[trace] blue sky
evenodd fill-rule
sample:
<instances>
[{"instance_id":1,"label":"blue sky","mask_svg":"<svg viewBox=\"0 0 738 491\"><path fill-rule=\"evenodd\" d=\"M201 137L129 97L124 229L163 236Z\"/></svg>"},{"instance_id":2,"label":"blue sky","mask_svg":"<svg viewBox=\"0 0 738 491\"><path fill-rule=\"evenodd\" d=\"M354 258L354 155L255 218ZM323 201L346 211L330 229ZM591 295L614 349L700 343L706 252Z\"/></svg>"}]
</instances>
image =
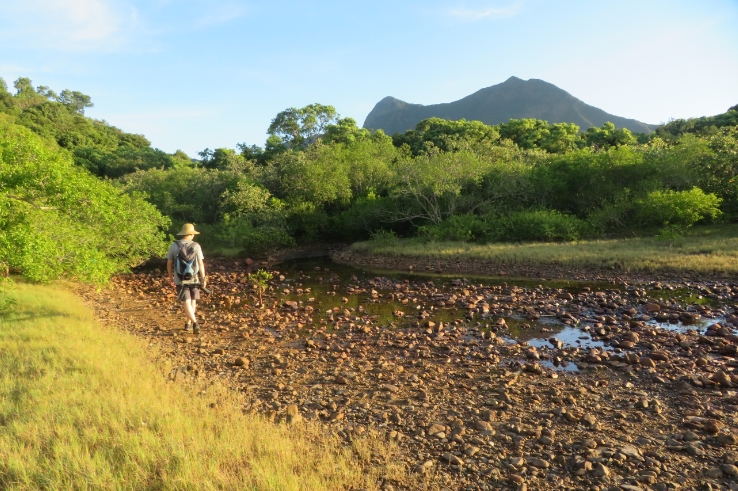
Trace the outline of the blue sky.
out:
<instances>
[{"instance_id":1,"label":"blue sky","mask_svg":"<svg viewBox=\"0 0 738 491\"><path fill-rule=\"evenodd\" d=\"M132 132L145 134L153 145L169 152L182 149L192 156L204 148L232 147L241 142L263 145L270 120L281 110L317 102L335 106L341 115L355 118L360 126L375 103L388 94L408 102L427 104L452 101L513 76L548 80L580 99L611 113L651 123L723 112L738 101L738 2L734 0L619 0L615 2L562 0L350 1L131 0L0 0L0 74L10 86L18 76L29 76L36 85L47 85L58 92L66 87L91 95L95 106L86 113Z\"/></svg>"}]
</instances>

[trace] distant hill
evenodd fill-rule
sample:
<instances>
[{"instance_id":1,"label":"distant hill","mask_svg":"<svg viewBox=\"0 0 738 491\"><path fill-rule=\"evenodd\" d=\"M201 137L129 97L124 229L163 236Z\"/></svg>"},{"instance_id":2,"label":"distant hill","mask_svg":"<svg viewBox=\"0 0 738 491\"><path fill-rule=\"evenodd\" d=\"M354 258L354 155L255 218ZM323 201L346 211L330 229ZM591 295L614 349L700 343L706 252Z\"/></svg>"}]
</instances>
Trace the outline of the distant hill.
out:
<instances>
[{"instance_id":1,"label":"distant hill","mask_svg":"<svg viewBox=\"0 0 738 491\"><path fill-rule=\"evenodd\" d=\"M486 124L498 124L507 122L511 119L534 118L554 123L558 122L575 123L583 130L593 126L601 126L607 122L613 122L618 127L623 127L637 133L651 133L657 126L640 122L636 120L612 115L598 108L589 105L554 85L543 80L533 79L525 81L516 77L511 77L505 82L482 89L455 102L430 105L412 104L388 96L378 102L366 118L363 127L369 129L382 129L388 134L401 133L414 128L420 120L435 117L451 120L465 119L482 121Z\"/></svg>"}]
</instances>

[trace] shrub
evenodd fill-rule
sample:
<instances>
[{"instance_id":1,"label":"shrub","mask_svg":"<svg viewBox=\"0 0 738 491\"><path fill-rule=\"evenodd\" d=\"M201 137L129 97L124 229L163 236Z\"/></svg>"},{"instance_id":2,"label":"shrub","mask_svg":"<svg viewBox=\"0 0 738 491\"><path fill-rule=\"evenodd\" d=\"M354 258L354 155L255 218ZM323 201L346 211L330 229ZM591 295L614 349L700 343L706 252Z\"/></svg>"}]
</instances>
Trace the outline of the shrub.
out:
<instances>
[{"instance_id":1,"label":"shrub","mask_svg":"<svg viewBox=\"0 0 738 491\"><path fill-rule=\"evenodd\" d=\"M377 245L389 245L393 244L397 242L398 238L395 232L391 230L386 230L382 229L375 232L371 234L371 242Z\"/></svg>"},{"instance_id":2,"label":"shrub","mask_svg":"<svg viewBox=\"0 0 738 491\"><path fill-rule=\"evenodd\" d=\"M719 207L722 200L712 193L706 194L700 189L696 187L688 191L655 191L648 194L645 198L638 201L636 216L640 223L647 226L658 226L673 225L678 227L687 228L705 218L717 218L721 213Z\"/></svg>"},{"instance_id":3,"label":"shrub","mask_svg":"<svg viewBox=\"0 0 738 491\"><path fill-rule=\"evenodd\" d=\"M487 238L492 240L513 241L576 241L589 232L589 225L584 221L576 217L553 210L529 210L527 211L515 212L503 217L492 219L490 225L490 231Z\"/></svg>"},{"instance_id":4,"label":"shrub","mask_svg":"<svg viewBox=\"0 0 738 491\"><path fill-rule=\"evenodd\" d=\"M490 228L489 223L482 217L468 214L454 216L436 225L420 226L418 232L419 236L431 241L460 241L465 242L478 240L486 238L489 234Z\"/></svg>"}]
</instances>

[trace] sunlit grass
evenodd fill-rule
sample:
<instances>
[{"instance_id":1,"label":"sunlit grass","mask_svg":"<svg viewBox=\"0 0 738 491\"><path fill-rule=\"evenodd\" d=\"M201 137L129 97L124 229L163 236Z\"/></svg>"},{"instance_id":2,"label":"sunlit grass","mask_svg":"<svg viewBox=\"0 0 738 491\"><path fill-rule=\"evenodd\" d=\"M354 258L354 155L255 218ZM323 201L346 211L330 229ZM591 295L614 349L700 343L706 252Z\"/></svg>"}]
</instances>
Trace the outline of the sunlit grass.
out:
<instances>
[{"instance_id":1,"label":"sunlit grass","mask_svg":"<svg viewBox=\"0 0 738 491\"><path fill-rule=\"evenodd\" d=\"M323 427L304 424L288 427L241 414L235 397L215 386L193 386L165 381L162 368L153 363L138 338L100 326L79 299L61 285L38 286L19 283L0 292L0 489L99 490L314 490L375 489L379 476L402 476L403 470L393 462L393 447L375 435L360 439L348 447L326 433Z\"/></svg>"},{"instance_id":2,"label":"sunlit grass","mask_svg":"<svg viewBox=\"0 0 738 491\"><path fill-rule=\"evenodd\" d=\"M527 243L519 244L505 243L481 244L454 242L422 242L415 240L403 240L380 242L369 241L353 244L350 248L356 252L395 256L405 256L450 261L455 259L484 261L485 264L506 267L523 264L540 266L551 265L567 266L579 268L588 267L615 269L633 272L659 272L738 273L738 225L726 225L694 228L683 237L672 240L664 240L651 237L585 241L570 243Z\"/></svg>"}]
</instances>

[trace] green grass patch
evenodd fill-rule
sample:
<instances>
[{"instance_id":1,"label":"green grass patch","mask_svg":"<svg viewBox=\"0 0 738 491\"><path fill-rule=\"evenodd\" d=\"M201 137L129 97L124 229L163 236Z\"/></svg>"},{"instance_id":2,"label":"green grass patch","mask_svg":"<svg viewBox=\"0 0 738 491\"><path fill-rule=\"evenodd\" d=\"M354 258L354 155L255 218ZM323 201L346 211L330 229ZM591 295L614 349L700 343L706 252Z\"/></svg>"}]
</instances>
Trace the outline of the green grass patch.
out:
<instances>
[{"instance_id":1,"label":"green grass patch","mask_svg":"<svg viewBox=\"0 0 738 491\"><path fill-rule=\"evenodd\" d=\"M694 227L682 237L667 240L651 237L641 237L556 243L498 243L486 244L455 242L425 242L414 239L404 239L360 242L352 245L351 249L359 253L450 260L477 260L502 266L527 265L543 266L550 265L566 266L574 268L599 268L614 269L632 272L663 272L738 273L738 225L729 225Z\"/></svg>"},{"instance_id":2,"label":"green grass patch","mask_svg":"<svg viewBox=\"0 0 738 491\"><path fill-rule=\"evenodd\" d=\"M236 396L214 385L175 384L164 377L164 368L151 361L150 354L136 337L99 325L90 310L63 285L40 286L17 283L0 291L0 489L15 490L45 489L50 490L302 490L375 489L379 476L402 476L402 470L390 464L394 449L374 435L356 441L350 446L343 445L318 426L302 423L296 426L277 425L241 413Z\"/></svg>"}]
</instances>

